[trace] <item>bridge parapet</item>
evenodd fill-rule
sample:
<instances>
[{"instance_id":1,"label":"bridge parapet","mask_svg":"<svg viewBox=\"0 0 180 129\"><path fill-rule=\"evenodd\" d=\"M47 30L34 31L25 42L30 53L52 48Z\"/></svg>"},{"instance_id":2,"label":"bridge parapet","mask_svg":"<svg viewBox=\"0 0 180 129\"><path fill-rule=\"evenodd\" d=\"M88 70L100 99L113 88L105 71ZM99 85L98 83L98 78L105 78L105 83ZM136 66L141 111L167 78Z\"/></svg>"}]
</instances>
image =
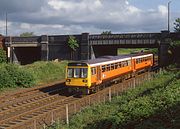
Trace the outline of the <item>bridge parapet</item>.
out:
<instances>
[{"instance_id":1,"label":"bridge parapet","mask_svg":"<svg viewBox=\"0 0 180 129\"><path fill-rule=\"evenodd\" d=\"M5 37L5 42L6 46L17 47L33 47L40 46L41 40L41 36L26 37L14 37L8 36L10 37Z\"/></svg>"},{"instance_id":2,"label":"bridge parapet","mask_svg":"<svg viewBox=\"0 0 180 129\"><path fill-rule=\"evenodd\" d=\"M158 42L161 38L161 33L134 33L132 34L114 34L102 35L104 34L98 35L90 35L89 37L90 45L103 45L107 44L108 45L113 44L111 45L116 44L122 44L120 45L127 44L157 44Z\"/></svg>"}]
</instances>

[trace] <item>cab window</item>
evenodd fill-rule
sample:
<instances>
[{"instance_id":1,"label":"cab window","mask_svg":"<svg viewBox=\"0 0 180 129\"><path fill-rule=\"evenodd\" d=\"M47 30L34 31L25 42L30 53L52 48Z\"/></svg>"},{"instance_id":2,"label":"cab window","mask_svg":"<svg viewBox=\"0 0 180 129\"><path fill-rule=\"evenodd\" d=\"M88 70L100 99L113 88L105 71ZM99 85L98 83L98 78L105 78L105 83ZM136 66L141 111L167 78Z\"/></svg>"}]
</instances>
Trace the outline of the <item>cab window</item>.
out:
<instances>
[{"instance_id":1,"label":"cab window","mask_svg":"<svg viewBox=\"0 0 180 129\"><path fill-rule=\"evenodd\" d=\"M88 72L87 68L68 68L67 77L70 78L87 78L87 72Z\"/></svg>"},{"instance_id":2,"label":"cab window","mask_svg":"<svg viewBox=\"0 0 180 129\"><path fill-rule=\"evenodd\" d=\"M73 69L72 68L68 68L68 73L67 77L70 78L74 77L73 76Z\"/></svg>"},{"instance_id":3,"label":"cab window","mask_svg":"<svg viewBox=\"0 0 180 129\"><path fill-rule=\"evenodd\" d=\"M74 71L74 78L80 78L80 68L75 68Z\"/></svg>"},{"instance_id":4,"label":"cab window","mask_svg":"<svg viewBox=\"0 0 180 129\"><path fill-rule=\"evenodd\" d=\"M81 68L81 78L87 78L87 68Z\"/></svg>"}]
</instances>

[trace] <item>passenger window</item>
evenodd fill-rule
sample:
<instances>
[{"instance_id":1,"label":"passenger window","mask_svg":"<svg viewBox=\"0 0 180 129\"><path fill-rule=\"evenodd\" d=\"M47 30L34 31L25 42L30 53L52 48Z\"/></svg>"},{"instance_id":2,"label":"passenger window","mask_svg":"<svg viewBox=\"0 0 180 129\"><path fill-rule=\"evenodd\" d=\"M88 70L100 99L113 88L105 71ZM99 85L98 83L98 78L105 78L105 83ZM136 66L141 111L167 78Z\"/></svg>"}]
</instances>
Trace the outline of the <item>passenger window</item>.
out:
<instances>
[{"instance_id":1,"label":"passenger window","mask_svg":"<svg viewBox=\"0 0 180 129\"><path fill-rule=\"evenodd\" d=\"M122 66L120 61L119 64L119 68L123 67Z\"/></svg>"},{"instance_id":2,"label":"passenger window","mask_svg":"<svg viewBox=\"0 0 180 129\"><path fill-rule=\"evenodd\" d=\"M105 72L106 68L105 66L102 66L102 72Z\"/></svg>"},{"instance_id":3,"label":"passenger window","mask_svg":"<svg viewBox=\"0 0 180 129\"><path fill-rule=\"evenodd\" d=\"M142 62L142 58L140 58L139 61L140 64Z\"/></svg>"},{"instance_id":4,"label":"passenger window","mask_svg":"<svg viewBox=\"0 0 180 129\"><path fill-rule=\"evenodd\" d=\"M111 64L111 70L114 70L114 64Z\"/></svg>"},{"instance_id":5,"label":"passenger window","mask_svg":"<svg viewBox=\"0 0 180 129\"><path fill-rule=\"evenodd\" d=\"M124 62L125 61L121 62L121 67L124 67Z\"/></svg>"},{"instance_id":6,"label":"passenger window","mask_svg":"<svg viewBox=\"0 0 180 129\"><path fill-rule=\"evenodd\" d=\"M131 61L129 59L128 64L128 66L131 66Z\"/></svg>"},{"instance_id":7,"label":"passenger window","mask_svg":"<svg viewBox=\"0 0 180 129\"><path fill-rule=\"evenodd\" d=\"M128 61L125 61L125 66L128 66Z\"/></svg>"},{"instance_id":8,"label":"passenger window","mask_svg":"<svg viewBox=\"0 0 180 129\"><path fill-rule=\"evenodd\" d=\"M106 67L106 71L110 71L110 65L107 65Z\"/></svg>"},{"instance_id":9,"label":"passenger window","mask_svg":"<svg viewBox=\"0 0 180 129\"><path fill-rule=\"evenodd\" d=\"M138 64L138 59L136 59L136 64Z\"/></svg>"},{"instance_id":10,"label":"passenger window","mask_svg":"<svg viewBox=\"0 0 180 129\"><path fill-rule=\"evenodd\" d=\"M96 68L94 67L92 68L91 69L91 74L94 75L96 74Z\"/></svg>"},{"instance_id":11,"label":"passenger window","mask_svg":"<svg viewBox=\"0 0 180 129\"><path fill-rule=\"evenodd\" d=\"M115 69L119 68L118 67L118 63L115 63Z\"/></svg>"}]
</instances>

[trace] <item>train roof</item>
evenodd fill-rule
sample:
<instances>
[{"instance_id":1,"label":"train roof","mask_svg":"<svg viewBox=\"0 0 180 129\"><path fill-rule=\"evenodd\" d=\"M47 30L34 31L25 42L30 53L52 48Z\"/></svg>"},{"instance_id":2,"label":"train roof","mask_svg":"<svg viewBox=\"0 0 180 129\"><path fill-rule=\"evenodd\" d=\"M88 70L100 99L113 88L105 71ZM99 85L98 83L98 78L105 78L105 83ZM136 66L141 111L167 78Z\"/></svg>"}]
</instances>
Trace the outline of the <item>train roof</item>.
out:
<instances>
[{"instance_id":1,"label":"train roof","mask_svg":"<svg viewBox=\"0 0 180 129\"><path fill-rule=\"evenodd\" d=\"M132 58L137 58L144 57L152 55L152 54L139 53L137 54L129 54L125 55L111 56L103 56L95 59L87 60L83 60L75 62L69 63L68 66L74 66L75 64L79 64L79 66L88 66L86 65L95 66L108 64L115 63L122 61L130 60Z\"/></svg>"}]
</instances>

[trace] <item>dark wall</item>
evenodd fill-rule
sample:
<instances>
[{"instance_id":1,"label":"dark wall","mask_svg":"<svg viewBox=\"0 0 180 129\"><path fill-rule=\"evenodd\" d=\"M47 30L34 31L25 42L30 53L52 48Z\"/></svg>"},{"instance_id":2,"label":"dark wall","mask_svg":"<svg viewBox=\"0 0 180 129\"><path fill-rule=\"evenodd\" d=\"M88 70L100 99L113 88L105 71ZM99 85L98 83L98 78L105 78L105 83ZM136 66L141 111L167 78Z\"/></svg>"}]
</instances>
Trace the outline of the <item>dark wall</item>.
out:
<instances>
[{"instance_id":1,"label":"dark wall","mask_svg":"<svg viewBox=\"0 0 180 129\"><path fill-rule=\"evenodd\" d=\"M96 58L102 56L109 55L116 56L117 54L117 46L107 45L103 46L94 46L92 47L94 54L94 55Z\"/></svg>"},{"instance_id":2,"label":"dark wall","mask_svg":"<svg viewBox=\"0 0 180 129\"><path fill-rule=\"evenodd\" d=\"M79 52L80 54L80 48L79 49L78 47L76 51L72 51L68 46L67 44L68 42L69 36L67 35L57 35L55 36L49 36L48 41L49 39L48 43L49 47L49 60L59 59L62 60L79 60L81 58ZM79 45L79 47L80 47L81 41L81 35L73 35L75 36L77 41Z\"/></svg>"},{"instance_id":3,"label":"dark wall","mask_svg":"<svg viewBox=\"0 0 180 129\"><path fill-rule=\"evenodd\" d=\"M40 61L41 59L41 48L39 47L16 47L18 48L14 48L14 52L16 57L13 58L17 58L18 62L23 65L32 63L36 61Z\"/></svg>"}]
</instances>

